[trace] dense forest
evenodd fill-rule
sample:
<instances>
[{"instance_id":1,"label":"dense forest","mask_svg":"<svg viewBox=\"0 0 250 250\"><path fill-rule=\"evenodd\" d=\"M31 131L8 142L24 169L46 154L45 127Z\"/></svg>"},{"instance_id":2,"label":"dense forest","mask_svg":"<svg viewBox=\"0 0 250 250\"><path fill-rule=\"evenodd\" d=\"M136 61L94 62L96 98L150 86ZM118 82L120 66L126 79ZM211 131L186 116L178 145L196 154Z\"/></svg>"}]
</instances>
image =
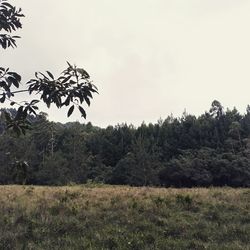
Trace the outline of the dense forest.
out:
<instances>
[{"instance_id":1,"label":"dense forest","mask_svg":"<svg viewBox=\"0 0 250 250\"><path fill-rule=\"evenodd\" d=\"M148 124L143 123L138 127L131 125L123 124L101 128L94 126L90 123L84 124L77 122L63 124L48 121L46 113L41 113L37 116L30 116L29 119L32 125L25 135L18 136L11 131L6 129L4 114L0 118L0 184L24 183L38 185L61 185L77 183L96 182L112 184L123 184L135 186L163 186L170 187L217 186L250 187L250 106L248 106L244 115L240 114L235 107L233 110L226 109L217 101L213 101L210 110L197 117L184 112L182 117L177 118L170 116L164 120L160 119L156 124ZM6 110L15 117L16 109Z\"/></svg>"}]
</instances>

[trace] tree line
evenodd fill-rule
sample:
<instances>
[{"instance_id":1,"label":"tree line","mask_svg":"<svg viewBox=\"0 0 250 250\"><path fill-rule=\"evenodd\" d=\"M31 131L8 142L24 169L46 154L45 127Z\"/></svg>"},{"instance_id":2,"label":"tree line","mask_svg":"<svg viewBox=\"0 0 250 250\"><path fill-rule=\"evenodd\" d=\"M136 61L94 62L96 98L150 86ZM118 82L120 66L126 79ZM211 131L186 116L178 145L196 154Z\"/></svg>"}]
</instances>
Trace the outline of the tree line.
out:
<instances>
[{"instance_id":1,"label":"tree line","mask_svg":"<svg viewBox=\"0 0 250 250\"><path fill-rule=\"evenodd\" d=\"M91 181L112 184L139 186L164 186L168 187L221 186L250 187L250 106L248 106L245 115L240 114L236 108L225 110L219 101L214 101L209 111L197 117L184 112L182 117L177 118L170 116L164 120L160 119L156 124L147 124L143 123L138 127L131 125L123 124L101 128L94 126L90 123L84 124L77 122L62 124L49 121L45 113L41 113L37 116L28 116L32 127L24 135L18 136L10 130L6 130L6 119L4 115L0 116L0 184L21 183L40 185L64 185L72 183L85 183ZM9 114L14 117L17 111L13 109L6 109Z\"/></svg>"}]
</instances>

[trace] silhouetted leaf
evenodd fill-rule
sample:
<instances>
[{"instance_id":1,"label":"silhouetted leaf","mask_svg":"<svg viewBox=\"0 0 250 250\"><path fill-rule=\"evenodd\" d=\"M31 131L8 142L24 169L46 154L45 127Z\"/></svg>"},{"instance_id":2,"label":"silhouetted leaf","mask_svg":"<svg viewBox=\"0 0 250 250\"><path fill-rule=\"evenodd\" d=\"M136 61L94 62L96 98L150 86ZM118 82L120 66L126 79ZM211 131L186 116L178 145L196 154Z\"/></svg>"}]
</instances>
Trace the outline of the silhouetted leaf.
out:
<instances>
[{"instance_id":1,"label":"silhouetted leaf","mask_svg":"<svg viewBox=\"0 0 250 250\"><path fill-rule=\"evenodd\" d=\"M84 118L86 119L86 113L84 109L80 106L79 107L78 106L79 110Z\"/></svg>"},{"instance_id":2,"label":"silhouetted leaf","mask_svg":"<svg viewBox=\"0 0 250 250\"><path fill-rule=\"evenodd\" d=\"M51 78L54 80L54 77L51 72L47 71L46 70L47 73L50 77Z\"/></svg>"},{"instance_id":3,"label":"silhouetted leaf","mask_svg":"<svg viewBox=\"0 0 250 250\"><path fill-rule=\"evenodd\" d=\"M72 105L68 111L67 115L68 117L73 113L74 109L74 105Z\"/></svg>"}]
</instances>

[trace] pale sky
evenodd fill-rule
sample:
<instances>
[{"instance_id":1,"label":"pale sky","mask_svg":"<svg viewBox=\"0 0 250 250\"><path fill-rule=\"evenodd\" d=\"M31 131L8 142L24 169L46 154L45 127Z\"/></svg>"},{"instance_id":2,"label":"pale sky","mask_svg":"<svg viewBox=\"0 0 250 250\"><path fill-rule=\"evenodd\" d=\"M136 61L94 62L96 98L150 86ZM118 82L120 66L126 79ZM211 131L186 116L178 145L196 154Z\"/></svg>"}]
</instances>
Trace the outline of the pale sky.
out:
<instances>
[{"instance_id":1,"label":"pale sky","mask_svg":"<svg viewBox=\"0 0 250 250\"><path fill-rule=\"evenodd\" d=\"M78 113L67 119L65 109L59 111L55 108L45 109L51 120L63 122L79 120L81 122L91 121L94 125L105 126L125 122L139 125L142 121L155 123L160 117L164 119L169 115L180 116L185 109L192 114L199 115L209 108L214 99L219 100L224 107L232 108L236 106L240 112L244 113L246 107L250 102L250 1L246 0L73 0L69 1L63 0L9 0L9 2L21 7L26 16L23 20L23 29L16 33L22 36L16 49L1 50L0 65L11 69L20 73L23 77L24 82L34 76L34 72L48 70L57 76L66 66L66 60L83 68L90 74L92 79L97 86L100 94L95 96L91 106L87 110L87 120L82 119Z\"/></svg>"}]
</instances>

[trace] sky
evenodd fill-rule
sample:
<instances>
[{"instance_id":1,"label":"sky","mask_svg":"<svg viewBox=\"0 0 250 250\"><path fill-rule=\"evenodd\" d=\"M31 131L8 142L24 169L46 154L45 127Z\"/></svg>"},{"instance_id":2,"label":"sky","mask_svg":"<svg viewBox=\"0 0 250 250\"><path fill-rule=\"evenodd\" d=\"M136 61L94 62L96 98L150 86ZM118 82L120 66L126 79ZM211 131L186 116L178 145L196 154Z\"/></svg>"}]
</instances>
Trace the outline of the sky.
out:
<instances>
[{"instance_id":1,"label":"sky","mask_svg":"<svg viewBox=\"0 0 250 250\"><path fill-rule=\"evenodd\" d=\"M85 69L99 90L99 95L94 96L91 106L87 109L87 121L76 112L69 120L66 115L67 109L58 110L54 108L47 109L41 106L42 110L48 113L50 120L65 122L70 121L89 122L102 127L124 123L138 125L145 121L155 123L160 118L165 119L168 115L181 116L184 110L191 114L200 115L209 109L213 100L219 100L225 108L232 109L235 105L241 113L245 112L246 107L250 102L250 34L249 30L250 18L250 1L245 0L106 0L56 0L8 0L22 9L25 16L23 23L23 29L16 33L22 37L18 42L18 48L1 51L0 60L0 65L6 67L21 74L24 82L33 77L35 72L48 70L58 76L67 66L66 61ZM28 97L24 95L17 98L24 99Z\"/></svg>"}]
</instances>

